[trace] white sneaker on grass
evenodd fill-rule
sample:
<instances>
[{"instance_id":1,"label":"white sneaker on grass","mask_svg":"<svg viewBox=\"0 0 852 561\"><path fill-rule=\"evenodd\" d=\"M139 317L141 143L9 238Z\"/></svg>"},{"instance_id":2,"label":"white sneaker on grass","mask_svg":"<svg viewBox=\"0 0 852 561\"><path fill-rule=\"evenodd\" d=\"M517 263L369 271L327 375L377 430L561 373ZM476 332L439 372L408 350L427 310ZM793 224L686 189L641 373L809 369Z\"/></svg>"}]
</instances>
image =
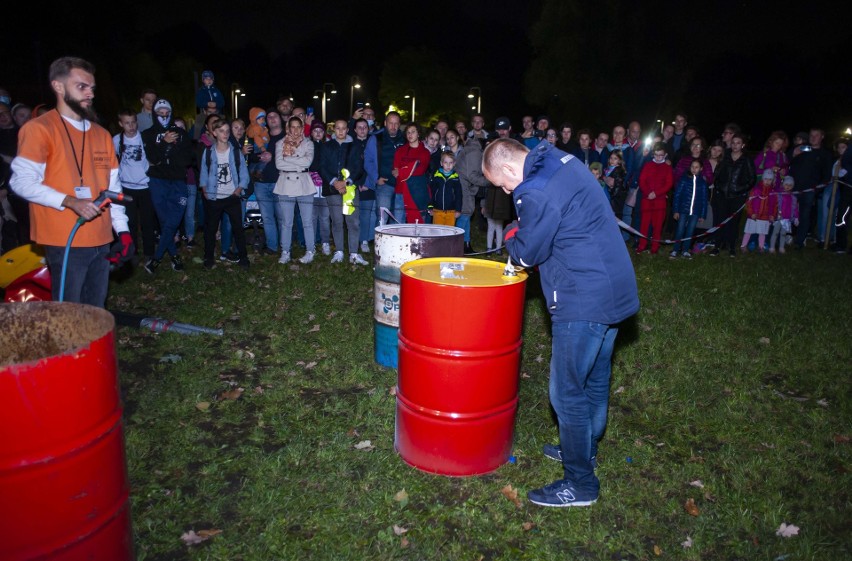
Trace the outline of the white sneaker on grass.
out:
<instances>
[{"instance_id":1,"label":"white sneaker on grass","mask_svg":"<svg viewBox=\"0 0 852 561\"><path fill-rule=\"evenodd\" d=\"M349 259L350 264L363 265L368 265L368 263L360 254L356 253L351 253Z\"/></svg>"},{"instance_id":2,"label":"white sneaker on grass","mask_svg":"<svg viewBox=\"0 0 852 561\"><path fill-rule=\"evenodd\" d=\"M327 256L331 254L330 245L329 243L323 243L322 246L322 253Z\"/></svg>"},{"instance_id":3,"label":"white sneaker on grass","mask_svg":"<svg viewBox=\"0 0 852 561\"><path fill-rule=\"evenodd\" d=\"M281 264L285 264L289 263L291 259L290 252L288 251L282 251L281 255L278 261Z\"/></svg>"},{"instance_id":4,"label":"white sneaker on grass","mask_svg":"<svg viewBox=\"0 0 852 561\"><path fill-rule=\"evenodd\" d=\"M343 252L341 251L336 251L333 256L330 262L333 263L341 263L343 260Z\"/></svg>"},{"instance_id":5,"label":"white sneaker on grass","mask_svg":"<svg viewBox=\"0 0 852 561\"><path fill-rule=\"evenodd\" d=\"M299 262L303 264L307 264L311 263L314 259L315 253L312 251L307 251L303 257L299 259Z\"/></svg>"},{"instance_id":6,"label":"white sneaker on grass","mask_svg":"<svg viewBox=\"0 0 852 561\"><path fill-rule=\"evenodd\" d=\"M367 241L362 241L360 247L360 251L366 253L370 253L370 249L369 244Z\"/></svg>"}]
</instances>

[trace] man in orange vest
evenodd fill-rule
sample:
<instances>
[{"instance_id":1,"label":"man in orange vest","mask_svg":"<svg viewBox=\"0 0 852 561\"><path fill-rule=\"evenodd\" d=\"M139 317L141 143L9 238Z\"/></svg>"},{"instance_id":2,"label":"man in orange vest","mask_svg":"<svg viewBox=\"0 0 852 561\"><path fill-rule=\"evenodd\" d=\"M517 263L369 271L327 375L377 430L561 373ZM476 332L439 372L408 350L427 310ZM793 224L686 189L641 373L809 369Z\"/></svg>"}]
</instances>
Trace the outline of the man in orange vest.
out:
<instances>
[{"instance_id":1,"label":"man in orange vest","mask_svg":"<svg viewBox=\"0 0 852 561\"><path fill-rule=\"evenodd\" d=\"M21 128L17 156L12 163L11 187L16 193L30 202L31 238L44 247L51 278L53 299L58 300L64 280L64 300L103 307L106 299L110 260L115 263L126 261L133 255L133 244L124 207L117 205L100 208L92 202L104 191L122 192L118 176L118 164L111 136L107 130L95 123L97 116L92 107L95 87L94 66L83 59L63 56L52 63L49 70L49 80L56 97L56 109L29 121ZM86 221L74 235L66 256L66 245L79 218ZM115 250L110 252L114 229L118 237Z\"/></svg>"}]
</instances>

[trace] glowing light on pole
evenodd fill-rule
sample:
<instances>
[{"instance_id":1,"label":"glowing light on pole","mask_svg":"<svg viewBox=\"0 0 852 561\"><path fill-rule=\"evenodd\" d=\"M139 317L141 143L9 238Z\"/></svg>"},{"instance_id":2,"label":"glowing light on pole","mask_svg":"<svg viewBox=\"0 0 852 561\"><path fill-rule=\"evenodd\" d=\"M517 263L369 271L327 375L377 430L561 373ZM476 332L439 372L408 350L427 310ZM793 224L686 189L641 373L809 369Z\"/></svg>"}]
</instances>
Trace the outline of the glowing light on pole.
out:
<instances>
[{"instance_id":1,"label":"glowing light on pole","mask_svg":"<svg viewBox=\"0 0 852 561\"><path fill-rule=\"evenodd\" d=\"M478 87L471 87L468 96L469 99L474 99L475 97L477 101L476 104L476 112L480 114L482 113L481 106L481 89ZM474 110L474 107L470 108Z\"/></svg>"},{"instance_id":2,"label":"glowing light on pole","mask_svg":"<svg viewBox=\"0 0 852 561\"><path fill-rule=\"evenodd\" d=\"M415 91L411 88L404 96L405 99L411 99L411 111L412 115L411 120L413 123L416 119L416 113L415 106L416 100Z\"/></svg>"},{"instance_id":3,"label":"glowing light on pole","mask_svg":"<svg viewBox=\"0 0 852 561\"><path fill-rule=\"evenodd\" d=\"M360 79L356 76L352 76L350 80L350 105L349 114L352 115L354 108L354 93L355 89L361 89Z\"/></svg>"}]
</instances>

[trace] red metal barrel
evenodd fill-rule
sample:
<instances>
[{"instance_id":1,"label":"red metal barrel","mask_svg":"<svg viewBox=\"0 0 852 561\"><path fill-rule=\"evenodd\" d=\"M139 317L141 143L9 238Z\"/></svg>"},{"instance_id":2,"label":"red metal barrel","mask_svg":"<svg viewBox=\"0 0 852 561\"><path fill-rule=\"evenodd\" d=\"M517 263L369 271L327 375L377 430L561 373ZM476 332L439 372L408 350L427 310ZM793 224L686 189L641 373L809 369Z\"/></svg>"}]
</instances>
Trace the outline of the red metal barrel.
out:
<instances>
[{"instance_id":1,"label":"red metal barrel","mask_svg":"<svg viewBox=\"0 0 852 561\"><path fill-rule=\"evenodd\" d=\"M517 409L519 369L522 337L526 273L504 276L504 265L493 261L461 258L430 258L409 262L401 267L401 297L406 303L400 310L399 353L395 446L404 461L421 470L444 475L462 476L492 472L508 460L512 450L514 421Z\"/></svg>"},{"instance_id":2,"label":"red metal barrel","mask_svg":"<svg viewBox=\"0 0 852 561\"><path fill-rule=\"evenodd\" d=\"M8 303L0 306L0 472L0 560L49 559L53 561L121 561L134 559L128 498L129 493L114 343L114 319L108 311L87 305L55 302Z\"/></svg>"}]
</instances>

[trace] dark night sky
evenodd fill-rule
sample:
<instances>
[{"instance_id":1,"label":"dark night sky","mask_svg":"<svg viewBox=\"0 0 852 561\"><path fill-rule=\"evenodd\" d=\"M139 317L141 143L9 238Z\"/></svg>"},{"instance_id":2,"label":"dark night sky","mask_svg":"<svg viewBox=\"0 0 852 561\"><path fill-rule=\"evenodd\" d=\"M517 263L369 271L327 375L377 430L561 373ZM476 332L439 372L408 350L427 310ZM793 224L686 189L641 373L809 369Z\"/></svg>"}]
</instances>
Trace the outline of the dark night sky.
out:
<instances>
[{"instance_id":1,"label":"dark night sky","mask_svg":"<svg viewBox=\"0 0 852 561\"><path fill-rule=\"evenodd\" d=\"M105 115L123 103L135 103L140 86L127 77L126 60L143 51L158 61L169 61L184 53L216 72L218 85L227 98L231 82L239 82L250 94L249 105L269 105L279 93L293 93L303 103L326 81L348 91L349 76L358 75L375 104L385 54L395 46L423 46L483 91L483 108L487 122L504 113L518 124L522 113L546 111L527 102L523 78L535 54L529 31L539 18L545 0L396 2L358 1L273 2L208 0L204 2L114 3L109 10L86 5L49 3L32 7L20 3L7 8L6 23L17 27L0 38L4 55L0 83L16 100L32 104L52 100L45 78L50 61L63 54L76 54L97 62L99 91L96 107ZM554 61L567 50L579 51L586 64L575 71L578 84L591 79L605 82L604 93L553 119L572 118L576 127L609 128L616 122L637 119L647 125L662 117L670 121L676 108L683 108L712 139L727 120L738 121L761 141L775 127L792 133L812 125L824 125L831 138L851 124L852 66L840 56L847 50L851 10L836 2L704 2L634 2L632 13L620 1L578 2L579 21L567 21L547 44ZM630 110L585 112L583 107L606 106L606 97L631 96ZM194 86L189 76L184 89L190 96ZM347 97L334 112L348 111ZM627 86L621 78L632 75L635 79Z\"/></svg>"}]
</instances>

